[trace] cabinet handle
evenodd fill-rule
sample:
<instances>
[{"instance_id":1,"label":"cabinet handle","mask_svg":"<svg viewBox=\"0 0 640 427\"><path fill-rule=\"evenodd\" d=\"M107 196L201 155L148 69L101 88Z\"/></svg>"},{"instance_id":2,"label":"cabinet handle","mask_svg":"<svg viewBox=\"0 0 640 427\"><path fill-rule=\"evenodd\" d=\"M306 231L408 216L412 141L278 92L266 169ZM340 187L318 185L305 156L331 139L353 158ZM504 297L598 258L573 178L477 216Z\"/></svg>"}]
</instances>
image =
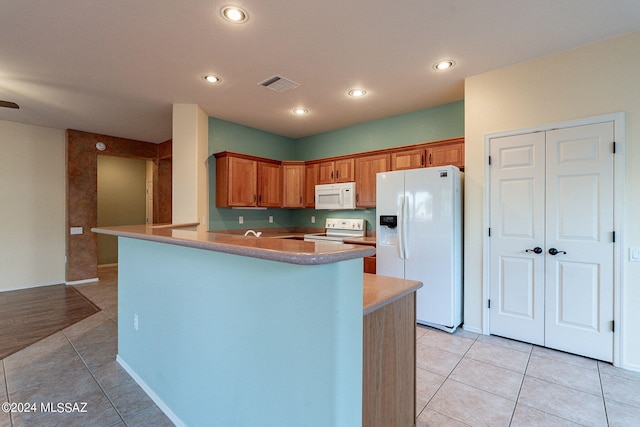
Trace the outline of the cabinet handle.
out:
<instances>
[{"instance_id":1,"label":"cabinet handle","mask_svg":"<svg viewBox=\"0 0 640 427\"><path fill-rule=\"evenodd\" d=\"M256 194L254 194L253 199L253 200L255 204L257 197L256 199Z\"/></svg>"},{"instance_id":2,"label":"cabinet handle","mask_svg":"<svg viewBox=\"0 0 640 427\"><path fill-rule=\"evenodd\" d=\"M421 159L420 164L422 166L424 166L424 155L421 155Z\"/></svg>"},{"instance_id":3,"label":"cabinet handle","mask_svg":"<svg viewBox=\"0 0 640 427\"><path fill-rule=\"evenodd\" d=\"M333 181L334 175L334 171L332 171L331 174L331 178Z\"/></svg>"},{"instance_id":4,"label":"cabinet handle","mask_svg":"<svg viewBox=\"0 0 640 427\"><path fill-rule=\"evenodd\" d=\"M432 162L432 155L430 152L429 157L429 163L431 166Z\"/></svg>"},{"instance_id":5,"label":"cabinet handle","mask_svg":"<svg viewBox=\"0 0 640 427\"><path fill-rule=\"evenodd\" d=\"M336 180L339 179L339 170L337 170L336 173Z\"/></svg>"}]
</instances>

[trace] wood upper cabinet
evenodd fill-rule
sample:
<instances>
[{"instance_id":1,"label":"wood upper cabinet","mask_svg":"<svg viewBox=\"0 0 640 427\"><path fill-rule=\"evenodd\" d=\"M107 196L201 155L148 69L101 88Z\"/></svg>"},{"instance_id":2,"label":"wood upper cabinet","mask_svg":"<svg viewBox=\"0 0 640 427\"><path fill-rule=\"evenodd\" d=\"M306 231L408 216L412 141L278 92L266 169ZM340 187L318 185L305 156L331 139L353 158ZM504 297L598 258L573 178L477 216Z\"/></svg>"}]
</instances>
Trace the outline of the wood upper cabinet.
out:
<instances>
[{"instance_id":1,"label":"wood upper cabinet","mask_svg":"<svg viewBox=\"0 0 640 427\"><path fill-rule=\"evenodd\" d=\"M427 153L427 165L431 167L434 166L453 165L463 169L464 165L464 142L455 142L439 145L435 145L426 149Z\"/></svg>"},{"instance_id":2,"label":"wood upper cabinet","mask_svg":"<svg viewBox=\"0 0 640 427\"><path fill-rule=\"evenodd\" d=\"M346 158L348 159L343 159L321 162L319 163L318 180L318 184L324 184L346 182L350 182L354 181L354 158Z\"/></svg>"},{"instance_id":3,"label":"wood upper cabinet","mask_svg":"<svg viewBox=\"0 0 640 427\"><path fill-rule=\"evenodd\" d=\"M223 152L221 157L216 157L216 206L221 207L243 207L256 206L257 200L257 161L249 158L231 156Z\"/></svg>"},{"instance_id":4,"label":"wood upper cabinet","mask_svg":"<svg viewBox=\"0 0 640 427\"><path fill-rule=\"evenodd\" d=\"M319 163L311 163L305 165L305 194L304 207L309 208L315 208L315 186L318 182L319 168Z\"/></svg>"},{"instance_id":5,"label":"wood upper cabinet","mask_svg":"<svg viewBox=\"0 0 640 427\"><path fill-rule=\"evenodd\" d=\"M464 140L461 138L445 141L447 142L428 143L424 144L420 147L413 147L409 146L399 150L391 152L391 170L399 170L448 165L454 165L460 168L464 168Z\"/></svg>"},{"instance_id":6,"label":"wood upper cabinet","mask_svg":"<svg viewBox=\"0 0 640 427\"><path fill-rule=\"evenodd\" d=\"M279 162L275 163L260 161L257 162L258 170L257 178L258 198L257 206L264 207L281 207L282 203L282 185L281 166Z\"/></svg>"},{"instance_id":7,"label":"wood upper cabinet","mask_svg":"<svg viewBox=\"0 0 640 427\"><path fill-rule=\"evenodd\" d=\"M287 208L302 208L305 204L305 166L304 162L286 162L282 162L282 175L283 187L282 196L283 200L282 207Z\"/></svg>"},{"instance_id":8,"label":"wood upper cabinet","mask_svg":"<svg viewBox=\"0 0 640 427\"><path fill-rule=\"evenodd\" d=\"M216 153L216 207L253 207L257 206L272 207L280 207L282 203L282 196L280 162L267 159L262 160L251 156L226 152Z\"/></svg>"},{"instance_id":9,"label":"wood upper cabinet","mask_svg":"<svg viewBox=\"0 0 640 427\"><path fill-rule=\"evenodd\" d=\"M376 207L376 174L379 172L385 172L390 170L390 158L389 154L379 154L367 156L357 157L355 161L356 202L357 207Z\"/></svg>"},{"instance_id":10,"label":"wood upper cabinet","mask_svg":"<svg viewBox=\"0 0 640 427\"><path fill-rule=\"evenodd\" d=\"M425 167L426 151L423 147L418 149L410 149L391 153L391 170L401 170Z\"/></svg>"}]
</instances>

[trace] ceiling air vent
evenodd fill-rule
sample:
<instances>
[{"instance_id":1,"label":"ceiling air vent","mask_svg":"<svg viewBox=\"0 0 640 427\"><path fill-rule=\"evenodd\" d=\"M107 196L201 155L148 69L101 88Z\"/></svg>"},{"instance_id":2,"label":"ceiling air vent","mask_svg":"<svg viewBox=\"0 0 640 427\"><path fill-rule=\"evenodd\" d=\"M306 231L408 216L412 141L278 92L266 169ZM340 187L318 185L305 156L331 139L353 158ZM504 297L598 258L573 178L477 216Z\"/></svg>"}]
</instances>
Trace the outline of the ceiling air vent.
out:
<instances>
[{"instance_id":1,"label":"ceiling air vent","mask_svg":"<svg viewBox=\"0 0 640 427\"><path fill-rule=\"evenodd\" d=\"M286 78L277 75L264 80L258 84L262 86L277 92L283 92L288 90L297 88L300 85Z\"/></svg>"}]
</instances>

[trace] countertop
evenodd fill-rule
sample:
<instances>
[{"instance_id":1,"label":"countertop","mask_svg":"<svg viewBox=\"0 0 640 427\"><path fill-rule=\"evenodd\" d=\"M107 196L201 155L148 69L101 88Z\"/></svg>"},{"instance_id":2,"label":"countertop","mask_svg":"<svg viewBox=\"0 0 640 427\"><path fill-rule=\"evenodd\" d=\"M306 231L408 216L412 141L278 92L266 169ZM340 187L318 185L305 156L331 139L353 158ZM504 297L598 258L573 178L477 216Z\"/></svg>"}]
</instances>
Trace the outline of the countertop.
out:
<instances>
[{"instance_id":1,"label":"countertop","mask_svg":"<svg viewBox=\"0 0 640 427\"><path fill-rule=\"evenodd\" d=\"M417 290L423 286L422 282L418 281L395 278L366 273L364 273L363 310L363 315L366 315Z\"/></svg>"},{"instance_id":2,"label":"countertop","mask_svg":"<svg viewBox=\"0 0 640 427\"><path fill-rule=\"evenodd\" d=\"M92 228L92 232L170 244L269 260L304 265L314 265L331 263L375 255L375 248L356 244L340 244L317 242L306 242L302 240L293 239L256 237L240 235L156 227L144 225L126 225L128 226L105 227Z\"/></svg>"}]
</instances>

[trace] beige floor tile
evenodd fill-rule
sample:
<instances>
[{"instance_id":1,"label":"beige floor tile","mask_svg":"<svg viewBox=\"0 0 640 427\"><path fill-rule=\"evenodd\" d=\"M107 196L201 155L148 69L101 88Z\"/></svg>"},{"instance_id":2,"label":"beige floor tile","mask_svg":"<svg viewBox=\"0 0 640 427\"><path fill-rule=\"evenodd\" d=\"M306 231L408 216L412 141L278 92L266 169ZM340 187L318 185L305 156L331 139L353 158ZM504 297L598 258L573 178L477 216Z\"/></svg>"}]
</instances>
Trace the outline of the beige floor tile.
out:
<instances>
[{"instance_id":1,"label":"beige floor tile","mask_svg":"<svg viewBox=\"0 0 640 427\"><path fill-rule=\"evenodd\" d=\"M453 333L454 336L458 336L464 338L466 338L476 340L481 334L463 329L464 328L460 327Z\"/></svg>"},{"instance_id":2,"label":"beige floor tile","mask_svg":"<svg viewBox=\"0 0 640 427\"><path fill-rule=\"evenodd\" d=\"M603 399L596 396L561 385L548 382L533 377L525 376L518 402L519 403L585 426L606 426L606 418Z\"/></svg>"},{"instance_id":3,"label":"beige floor tile","mask_svg":"<svg viewBox=\"0 0 640 427\"><path fill-rule=\"evenodd\" d=\"M156 405L143 411L130 418L125 419L127 427L146 427L150 426L159 427L173 427L174 425L169 419Z\"/></svg>"},{"instance_id":4,"label":"beige floor tile","mask_svg":"<svg viewBox=\"0 0 640 427\"><path fill-rule=\"evenodd\" d=\"M521 404L517 404L511 424L511 427L580 427L580 425L558 417Z\"/></svg>"},{"instance_id":5,"label":"beige floor tile","mask_svg":"<svg viewBox=\"0 0 640 427\"><path fill-rule=\"evenodd\" d=\"M449 377L449 378L468 385L497 395L507 399L515 401L517 399L524 376L516 372L471 359L464 358L456 367Z\"/></svg>"},{"instance_id":6,"label":"beige floor tile","mask_svg":"<svg viewBox=\"0 0 640 427\"><path fill-rule=\"evenodd\" d=\"M480 335L477 340L479 341L498 346L500 346L519 351L527 353L531 353L533 346L534 345L526 343L492 335Z\"/></svg>"},{"instance_id":7,"label":"beige floor tile","mask_svg":"<svg viewBox=\"0 0 640 427\"><path fill-rule=\"evenodd\" d=\"M132 379L129 381L124 381L120 384L112 388L105 390L106 394L123 418L132 417L145 410L156 405L136 382Z\"/></svg>"},{"instance_id":8,"label":"beige floor tile","mask_svg":"<svg viewBox=\"0 0 640 427\"><path fill-rule=\"evenodd\" d=\"M66 400L53 395L44 402L52 402L55 408L58 403L77 403L80 405L86 402L86 407L78 406L79 410L83 408L86 412L39 412L27 414L18 414L13 418L14 422L14 426L58 426L62 427L111 426L121 423L122 419L101 390L98 389L96 392L83 395L79 400Z\"/></svg>"},{"instance_id":9,"label":"beige floor tile","mask_svg":"<svg viewBox=\"0 0 640 427\"><path fill-rule=\"evenodd\" d=\"M470 425L475 426L508 426L515 406L515 402L453 380L447 379L427 406L427 408Z\"/></svg>"},{"instance_id":10,"label":"beige floor tile","mask_svg":"<svg viewBox=\"0 0 640 427\"><path fill-rule=\"evenodd\" d=\"M577 365L567 363L554 359L532 355L527 368L526 375L558 384L589 393L598 396L602 396L602 389L600 381L600 377L597 370L594 370Z\"/></svg>"},{"instance_id":11,"label":"beige floor tile","mask_svg":"<svg viewBox=\"0 0 640 427\"><path fill-rule=\"evenodd\" d=\"M418 343L416 346L416 363L417 367L424 369L442 376L448 376L462 358L462 356L431 347Z\"/></svg>"},{"instance_id":12,"label":"beige floor tile","mask_svg":"<svg viewBox=\"0 0 640 427\"><path fill-rule=\"evenodd\" d=\"M620 403L607 401L606 403L607 415L610 427L627 427L640 425L640 408L626 405Z\"/></svg>"},{"instance_id":13,"label":"beige floor tile","mask_svg":"<svg viewBox=\"0 0 640 427\"><path fill-rule=\"evenodd\" d=\"M425 333L427 329L428 328L418 325L416 327L416 340L419 340Z\"/></svg>"},{"instance_id":14,"label":"beige floor tile","mask_svg":"<svg viewBox=\"0 0 640 427\"><path fill-rule=\"evenodd\" d=\"M604 396L607 401L613 401L635 407L640 409L640 380L630 379L626 377L603 373L601 376L602 385ZM640 420L638 424L640 425Z\"/></svg>"},{"instance_id":15,"label":"beige floor tile","mask_svg":"<svg viewBox=\"0 0 640 427\"><path fill-rule=\"evenodd\" d=\"M615 367L611 364L607 362L602 362L600 361L597 363L599 372L602 374L606 374L614 376L618 376L624 378L632 380L640 381L640 372L636 372Z\"/></svg>"},{"instance_id":16,"label":"beige floor tile","mask_svg":"<svg viewBox=\"0 0 640 427\"><path fill-rule=\"evenodd\" d=\"M421 368L416 368L416 406L424 407L437 391L447 378L437 374Z\"/></svg>"},{"instance_id":17,"label":"beige floor tile","mask_svg":"<svg viewBox=\"0 0 640 427\"><path fill-rule=\"evenodd\" d=\"M464 427L469 425L434 411L427 408L419 416L416 421L416 427Z\"/></svg>"},{"instance_id":18,"label":"beige floor tile","mask_svg":"<svg viewBox=\"0 0 640 427\"><path fill-rule=\"evenodd\" d=\"M431 330L427 330L418 341L418 343L422 344L452 353L460 355L464 355L475 341L474 339L465 338L441 331Z\"/></svg>"},{"instance_id":19,"label":"beige floor tile","mask_svg":"<svg viewBox=\"0 0 640 427\"><path fill-rule=\"evenodd\" d=\"M117 324L110 319L103 313L98 313L68 328L63 331L76 350L90 369L94 369L114 361L117 354Z\"/></svg>"},{"instance_id":20,"label":"beige floor tile","mask_svg":"<svg viewBox=\"0 0 640 427\"><path fill-rule=\"evenodd\" d=\"M544 357L579 366L590 369L597 370L597 362L596 360L560 351L548 348L538 346L534 346L532 351L532 355Z\"/></svg>"},{"instance_id":21,"label":"beige floor tile","mask_svg":"<svg viewBox=\"0 0 640 427\"><path fill-rule=\"evenodd\" d=\"M527 353L501 346L486 343L478 340L473 345L467 353L465 357L486 363L516 372L521 373L525 372L529 357Z\"/></svg>"}]
</instances>

